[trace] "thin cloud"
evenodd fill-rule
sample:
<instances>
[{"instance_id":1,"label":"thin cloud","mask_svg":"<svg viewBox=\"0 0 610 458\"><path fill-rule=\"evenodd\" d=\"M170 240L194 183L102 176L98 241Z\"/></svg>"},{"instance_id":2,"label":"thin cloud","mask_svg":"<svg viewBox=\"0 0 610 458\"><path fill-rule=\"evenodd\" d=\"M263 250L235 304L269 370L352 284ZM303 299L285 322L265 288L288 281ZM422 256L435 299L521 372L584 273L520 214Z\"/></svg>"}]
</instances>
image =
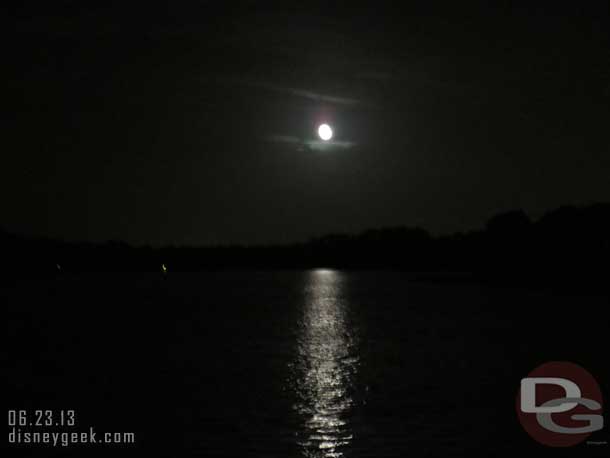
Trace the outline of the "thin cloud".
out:
<instances>
[{"instance_id":1,"label":"thin cloud","mask_svg":"<svg viewBox=\"0 0 610 458\"><path fill-rule=\"evenodd\" d=\"M311 91L293 88L278 88L273 89L282 92L286 92L296 96L304 97L313 100L320 101L333 104L342 105L354 105L362 103L360 100L352 98L340 97L316 93Z\"/></svg>"},{"instance_id":2,"label":"thin cloud","mask_svg":"<svg viewBox=\"0 0 610 458\"><path fill-rule=\"evenodd\" d=\"M304 140L295 136L276 134L272 134L265 137L266 140L273 143L288 144L297 146L297 150L302 151L306 150L315 151L326 151L334 149L349 149L356 146L356 142L337 140L324 141L320 140Z\"/></svg>"},{"instance_id":3,"label":"thin cloud","mask_svg":"<svg viewBox=\"0 0 610 458\"><path fill-rule=\"evenodd\" d=\"M363 103L359 99L334 95L324 94L310 90L279 85L265 82L249 80L241 78L228 78L225 81L230 83L267 90L273 92L291 95L297 97L304 98L336 105L353 106Z\"/></svg>"},{"instance_id":4,"label":"thin cloud","mask_svg":"<svg viewBox=\"0 0 610 458\"><path fill-rule=\"evenodd\" d=\"M314 140L305 142L304 141L304 145L311 150L316 151L325 151L333 149L349 149L355 146L356 144L355 142L334 140L328 141Z\"/></svg>"}]
</instances>

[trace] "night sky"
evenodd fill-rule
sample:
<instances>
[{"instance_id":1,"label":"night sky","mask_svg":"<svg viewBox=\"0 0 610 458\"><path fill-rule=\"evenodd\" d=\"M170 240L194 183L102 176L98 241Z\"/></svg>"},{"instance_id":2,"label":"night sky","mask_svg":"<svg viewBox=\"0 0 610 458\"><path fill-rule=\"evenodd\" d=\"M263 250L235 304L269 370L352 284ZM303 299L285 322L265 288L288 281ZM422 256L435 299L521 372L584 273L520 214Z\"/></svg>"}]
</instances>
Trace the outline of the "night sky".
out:
<instances>
[{"instance_id":1,"label":"night sky","mask_svg":"<svg viewBox=\"0 0 610 458\"><path fill-rule=\"evenodd\" d=\"M421 226L437 234L480 227L493 213L523 207L533 218L558 205L610 201L610 42L608 2L571 2L566 8L555 2L522 3L498 1L491 7L465 7L461 1L448 8L424 2L392 11L373 1L368 9L301 2L302 6L273 8L262 2L173 2L162 7L125 2L25 1L4 17L2 71L4 122L0 176L0 225L9 231L75 240L124 240L131 243L180 244L292 242L331 232L356 232L369 228L400 225ZM332 125L336 136L326 144L315 133L322 121Z\"/></svg>"}]
</instances>

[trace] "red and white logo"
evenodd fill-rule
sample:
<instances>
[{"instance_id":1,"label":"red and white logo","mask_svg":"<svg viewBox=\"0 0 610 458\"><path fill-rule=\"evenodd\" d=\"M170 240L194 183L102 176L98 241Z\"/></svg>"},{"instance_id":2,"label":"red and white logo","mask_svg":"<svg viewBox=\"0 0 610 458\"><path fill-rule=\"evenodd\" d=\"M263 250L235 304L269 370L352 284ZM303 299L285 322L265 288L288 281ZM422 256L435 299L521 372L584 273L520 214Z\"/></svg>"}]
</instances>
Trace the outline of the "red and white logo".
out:
<instances>
[{"instance_id":1,"label":"red and white logo","mask_svg":"<svg viewBox=\"0 0 610 458\"><path fill-rule=\"evenodd\" d=\"M603 428L602 403L602 395L599 385L592 375L582 367L570 362L548 362L536 368L522 380L516 403L518 418L523 427L533 439L545 445L555 447L566 447L575 445L587 439L590 434Z\"/></svg>"}]
</instances>

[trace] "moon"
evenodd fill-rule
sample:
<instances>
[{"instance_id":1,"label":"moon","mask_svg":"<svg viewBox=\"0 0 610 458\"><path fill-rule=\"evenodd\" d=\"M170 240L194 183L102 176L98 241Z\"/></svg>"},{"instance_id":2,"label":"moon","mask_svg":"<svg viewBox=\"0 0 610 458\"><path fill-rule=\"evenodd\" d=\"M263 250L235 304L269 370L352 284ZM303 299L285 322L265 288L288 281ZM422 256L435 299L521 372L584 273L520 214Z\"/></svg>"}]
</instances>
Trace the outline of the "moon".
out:
<instances>
[{"instance_id":1,"label":"moon","mask_svg":"<svg viewBox=\"0 0 610 458\"><path fill-rule=\"evenodd\" d=\"M333 135L333 132L331 128L328 124L321 124L318 128L318 134L321 139L325 141L327 141L331 139Z\"/></svg>"}]
</instances>

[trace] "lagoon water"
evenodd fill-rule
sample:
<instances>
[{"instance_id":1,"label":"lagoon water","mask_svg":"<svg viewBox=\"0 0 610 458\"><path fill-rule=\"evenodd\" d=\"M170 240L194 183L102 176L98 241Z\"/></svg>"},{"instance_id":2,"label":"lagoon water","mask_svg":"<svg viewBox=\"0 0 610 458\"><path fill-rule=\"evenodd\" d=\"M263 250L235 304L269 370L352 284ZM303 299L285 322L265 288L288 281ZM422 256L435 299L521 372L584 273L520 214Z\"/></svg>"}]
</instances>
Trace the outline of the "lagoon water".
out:
<instances>
[{"instance_id":1,"label":"lagoon water","mask_svg":"<svg viewBox=\"0 0 610 458\"><path fill-rule=\"evenodd\" d=\"M3 351L10 404L15 409L76 409L78 417L77 430L93 426L99 431L127 431L136 433L136 444L39 450L34 455L30 444L13 447L14 456L108 456L191 457L399 457L484 455L509 456L524 452L561 456L568 451L543 448L527 436L516 420L515 401L520 379L543 361L570 360L587 368L605 388L610 370L601 346L607 326L602 314L607 298L457 282L416 282L409 274L393 272L348 272L319 269L310 271L194 273L184 274L63 275L53 279L18 282L2 287L7 341ZM604 456L604 448L582 445L585 456ZM600 431L597 440L608 440Z\"/></svg>"}]
</instances>

